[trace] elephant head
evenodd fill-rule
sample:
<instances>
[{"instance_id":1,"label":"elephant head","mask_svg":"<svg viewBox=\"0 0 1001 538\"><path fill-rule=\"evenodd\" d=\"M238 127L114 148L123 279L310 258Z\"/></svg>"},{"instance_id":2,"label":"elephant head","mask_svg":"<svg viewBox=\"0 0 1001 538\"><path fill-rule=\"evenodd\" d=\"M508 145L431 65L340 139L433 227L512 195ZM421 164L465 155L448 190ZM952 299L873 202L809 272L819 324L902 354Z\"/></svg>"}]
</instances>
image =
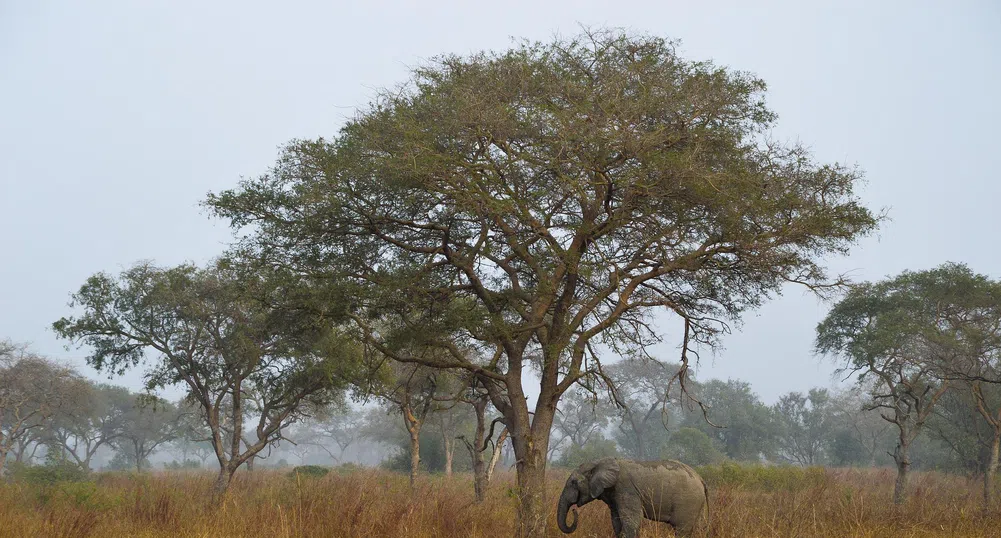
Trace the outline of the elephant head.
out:
<instances>
[{"instance_id":1,"label":"elephant head","mask_svg":"<svg viewBox=\"0 0 1001 538\"><path fill-rule=\"evenodd\" d=\"M576 531L578 515L575 507L573 511L573 522L568 525L567 520L568 512L573 506L580 507L601 496L605 490L613 488L619 473L619 466L615 459L605 458L581 466L571 473L560 496L557 517L557 522L561 532L570 533Z\"/></svg>"}]
</instances>

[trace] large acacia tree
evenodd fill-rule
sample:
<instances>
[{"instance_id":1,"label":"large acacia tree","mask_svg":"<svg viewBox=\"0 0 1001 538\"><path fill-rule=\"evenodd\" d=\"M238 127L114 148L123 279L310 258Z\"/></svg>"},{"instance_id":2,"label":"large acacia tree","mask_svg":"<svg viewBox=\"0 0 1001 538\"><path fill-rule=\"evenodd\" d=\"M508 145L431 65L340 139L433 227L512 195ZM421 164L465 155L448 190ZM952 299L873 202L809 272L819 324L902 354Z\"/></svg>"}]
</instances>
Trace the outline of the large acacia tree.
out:
<instances>
[{"instance_id":1,"label":"large acacia tree","mask_svg":"<svg viewBox=\"0 0 1001 538\"><path fill-rule=\"evenodd\" d=\"M310 274L348 276L358 284L359 305L370 309L355 319L363 328L374 313L408 319L414 340L450 351L430 362L398 352L394 359L471 371L482 380L510 432L517 460L520 536L541 536L545 529L544 470L554 412L560 396L585 376L600 375L596 342L627 353L659 339L649 323L656 308L683 318L686 347L712 343L719 332L791 281L819 289L836 283L820 264L822 255L844 252L861 236L874 230L880 219L860 204L854 190L861 176L856 169L816 163L804 148L776 143L767 136L776 116L764 104L765 83L749 74L679 57L673 44L660 38L601 31L545 43L523 43L506 52L440 57L413 71L409 82L389 91L347 123L333 139L290 142L271 171L209 198L207 203L235 226L253 230L249 240L273 261ZM528 368L535 368L539 397L531 404L523 386ZM393 335L365 328L364 335L375 345ZM482 361L470 358L467 348L480 345Z\"/></svg>"}]
</instances>

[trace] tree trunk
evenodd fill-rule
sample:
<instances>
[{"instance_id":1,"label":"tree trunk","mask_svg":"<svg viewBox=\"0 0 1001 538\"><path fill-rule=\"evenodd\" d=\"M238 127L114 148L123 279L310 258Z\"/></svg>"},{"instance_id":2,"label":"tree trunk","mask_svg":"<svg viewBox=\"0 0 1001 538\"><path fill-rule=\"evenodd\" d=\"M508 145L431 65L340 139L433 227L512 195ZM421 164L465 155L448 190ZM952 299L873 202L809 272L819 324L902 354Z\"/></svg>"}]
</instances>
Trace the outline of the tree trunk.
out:
<instances>
[{"instance_id":1,"label":"tree trunk","mask_svg":"<svg viewBox=\"0 0 1001 538\"><path fill-rule=\"evenodd\" d=\"M507 428L502 430L502 431L495 445L493 454L492 454L486 473L486 484L489 485L493 475L496 466L500 459L503 452L504 444L509 434Z\"/></svg>"},{"instance_id":2,"label":"tree trunk","mask_svg":"<svg viewBox=\"0 0 1001 538\"><path fill-rule=\"evenodd\" d=\"M1001 430L995 430L991 447L989 461L984 473L984 498L985 508L991 507L994 502L994 478L997 472L999 461L999 452L1001 452Z\"/></svg>"},{"instance_id":3,"label":"tree trunk","mask_svg":"<svg viewBox=\"0 0 1001 538\"><path fill-rule=\"evenodd\" d=\"M411 488L415 488L417 480L420 462L420 456L419 452L420 446L419 435L419 431L410 430L410 448L411 454L410 477L410 482Z\"/></svg>"},{"instance_id":4,"label":"tree trunk","mask_svg":"<svg viewBox=\"0 0 1001 538\"><path fill-rule=\"evenodd\" d=\"M910 464L909 457L909 444L900 443L897 447L893 456L897 466L897 477L895 483L893 498L893 502L898 505L903 503L905 499Z\"/></svg>"},{"instance_id":5,"label":"tree trunk","mask_svg":"<svg viewBox=\"0 0 1001 538\"><path fill-rule=\"evenodd\" d=\"M472 467L474 478L474 487L475 499L477 503L485 501L487 481L488 483L486 464L484 460L483 451L486 447L486 424L485 411L487 403L485 395L472 402L475 414L476 425L472 444L463 438L471 457Z\"/></svg>"},{"instance_id":6,"label":"tree trunk","mask_svg":"<svg viewBox=\"0 0 1001 538\"><path fill-rule=\"evenodd\" d=\"M445 469L444 469L446 477L452 477L452 472L454 453L454 441L450 442L446 442L444 446L445 452Z\"/></svg>"},{"instance_id":7,"label":"tree trunk","mask_svg":"<svg viewBox=\"0 0 1001 538\"><path fill-rule=\"evenodd\" d=\"M232 473L227 466L220 469L213 487L213 493L216 500L221 500L225 497L232 479Z\"/></svg>"},{"instance_id":8,"label":"tree trunk","mask_svg":"<svg viewBox=\"0 0 1001 538\"><path fill-rule=\"evenodd\" d=\"M554 410L542 405L536 407L536 411L529 427L528 417L522 417L521 421L511 420L515 425L511 434L515 451L519 502L518 511L518 528L517 537L522 538L537 538L545 536L548 510L545 497L546 469L546 458L548 451L549 433L552 427Z\"/></svg>"},{"instance_id":9,"label":"tree trunk","mask_svg":"<svg viewBox=\"0 0 1001 538\"><path fill-rule=\"evenodd\" d=\"M546 467L545 452L534 448L529 450L529 454L526 458L520 457L517 466L517 478L519 502L518 511L518 538L524 538L545 537L547 510L545 500L545 473Z\"/></svg>"},{"instance_id":10,"label":"tree trunk","mask_svg":"<svg viewBox=\"0 0 1001 538\"><path fill-rule=\"evenodd\" d=\"M0 449L0 479L4 478L6 473L5 466L6 458L7 460L8 451L4 449Z\"/></svg>"}]
</instances>

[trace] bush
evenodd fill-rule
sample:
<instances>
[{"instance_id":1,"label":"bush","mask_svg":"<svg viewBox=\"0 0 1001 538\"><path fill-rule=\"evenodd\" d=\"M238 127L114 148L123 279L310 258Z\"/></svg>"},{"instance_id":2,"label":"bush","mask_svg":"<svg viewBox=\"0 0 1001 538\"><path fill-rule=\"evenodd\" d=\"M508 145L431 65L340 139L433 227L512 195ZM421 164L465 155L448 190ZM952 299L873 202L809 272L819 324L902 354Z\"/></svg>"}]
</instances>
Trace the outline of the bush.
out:
<instances>
[{"instance_id":1,"label":"bush","mask_svg":"<svg viewBox=\"0 0 1001 538\"><path fill-rule=\"evenodd\" d=\"M41 506L70 506L74 508L97 512L102 512L110 510L120 503L120 498L111 490L104 488L93 482L61 482L39 488L36 492L36 498Z\"/></svg>"},{"instance_id":2,"label":"bush","mask_svg":"<svg viewBox=\"0 0 1001 538\"><path fill-rule=\"evenodd\" d=\"M88 479L89 473L76 464L65 462L60 464L37 466L22 466L14 469L13 477L17 481L22 481L29 484L40 485L49 485L64 482L81 482Z\"/></svg>"},{"instance_id":3,"label":"bush","mask_svg":"<svg viewBox=\"0 0 1001 538\"><path fill-rule=\"evenodd\" d=\"M365 468L357 464L350 462L346 462L348 463L343 463L335 467L334 470L339 474L348 474L352 473L357 472Z\"/></svg>"},{"instance_id":4,"label":"bush","mask_svg":"<svg viewBox=\"0 0 1001 538\"><path fill-rule=\"evenodd\" d=\"M181 462L174 460L168 463L164 463L164 468L168 470L194 470L201 469L202 467L201 463L196 460L189 459Z\"/></svg>"},{"instance_id":5,"label":"bush","mask_svg":"<svg viewBox=\"0 0 1001 538\"><path fill-rule=\"evenodd\" d=\"M328 468L316 465L304 465L295 467L289 472L288 476L291 478L320 478L325 476L331 471Z\"/></svg>"},{"instance_id":6,"label":"bush","mask_svg":"<svg viewBox=\"0 0 1001 538\"><path fill-rule=\"evenodd\" d=\"M781 491L797 491L824 484L831 479L823 467L806 467L749 465L743 465L731 462L725 462L719 465L700 466L696 469L710 487L724 485L752 490L758 490L770 492Z\"/></svg>"}]
</instances>

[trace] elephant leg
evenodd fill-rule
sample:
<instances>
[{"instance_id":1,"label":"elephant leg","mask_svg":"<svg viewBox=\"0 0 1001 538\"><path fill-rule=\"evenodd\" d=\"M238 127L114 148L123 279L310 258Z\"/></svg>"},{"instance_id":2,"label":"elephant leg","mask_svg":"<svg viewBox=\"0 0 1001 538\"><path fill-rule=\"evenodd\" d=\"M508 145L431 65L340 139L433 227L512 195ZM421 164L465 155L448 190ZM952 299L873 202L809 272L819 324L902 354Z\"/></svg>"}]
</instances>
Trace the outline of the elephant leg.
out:
<instances>
[{"instance_id":1,"label":"elephant leg","mask_svg":"<svg viewBox=\"0 0 1001 538\"><path fill-rule=\"evenodd\" d=\"M618 510L615 504L610 504L611 519L614 533L617 538L621 538L623 529L622 522L619 515Z\"/></svg>"},{"instance_id":2,"label":"elephant leg","mask_svg":"<svg viewBox=\"0 0 1001 538\"><path fill-rule=\"evenodd\" d=\"M620 528L617 533L617 538L636 538L639 534L641 524L643 517L642 505L638 498L628 497L620 500L616 507Z\"/></svg>"}]
</instances>

